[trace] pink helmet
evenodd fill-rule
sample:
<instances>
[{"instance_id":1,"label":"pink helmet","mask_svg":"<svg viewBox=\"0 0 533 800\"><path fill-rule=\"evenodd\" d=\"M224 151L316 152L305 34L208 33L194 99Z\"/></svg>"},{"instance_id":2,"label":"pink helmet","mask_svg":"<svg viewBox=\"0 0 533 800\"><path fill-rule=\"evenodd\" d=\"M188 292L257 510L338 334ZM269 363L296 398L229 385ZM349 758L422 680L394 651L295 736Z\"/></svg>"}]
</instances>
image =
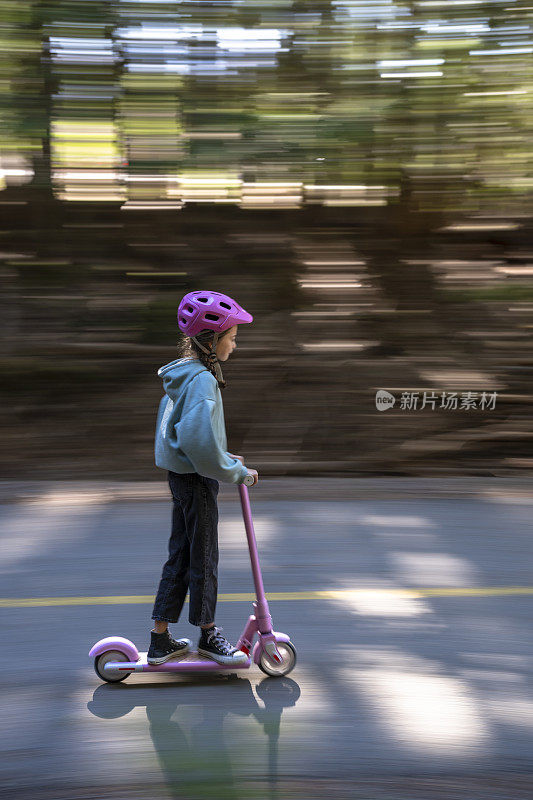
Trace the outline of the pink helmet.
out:
<instances>
[{"instance_id":1,"label":"pink helmet","mask_svg":"<svg viewBox=\"0 0 533 800\"><path fill-rule=\"evenodd\" d=\"M186 294L180 302L177 315L179 329L189 337L193 337L206 328L220 333L238 324L249 323L253 321L252 315L245 311L235 300L224 294L212 291L193 291Z\"/></svg>"}]
</instances>

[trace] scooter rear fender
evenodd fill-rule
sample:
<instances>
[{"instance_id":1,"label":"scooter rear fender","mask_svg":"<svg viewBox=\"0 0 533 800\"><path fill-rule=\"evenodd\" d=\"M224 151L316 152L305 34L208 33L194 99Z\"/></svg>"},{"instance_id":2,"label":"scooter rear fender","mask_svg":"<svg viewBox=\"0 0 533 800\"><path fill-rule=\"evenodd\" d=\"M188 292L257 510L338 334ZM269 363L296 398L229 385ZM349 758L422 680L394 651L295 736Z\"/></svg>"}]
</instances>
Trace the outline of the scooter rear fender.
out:
<instances>
[{"instance_id":1,"label":"scooter rear fender","mask_svg":"<svg viewBox=\"0 0 533 800\"><path fill-rule=\"evenodd\" d=\"M112 650L116 650L125 654L130 662L137 662L140 658L139 653L135 645L129 640L123 637L117 636L111 636L100 640L93 646L89 653L90 658L95 658L105 652Z\"/></svg>"}]
</instances>

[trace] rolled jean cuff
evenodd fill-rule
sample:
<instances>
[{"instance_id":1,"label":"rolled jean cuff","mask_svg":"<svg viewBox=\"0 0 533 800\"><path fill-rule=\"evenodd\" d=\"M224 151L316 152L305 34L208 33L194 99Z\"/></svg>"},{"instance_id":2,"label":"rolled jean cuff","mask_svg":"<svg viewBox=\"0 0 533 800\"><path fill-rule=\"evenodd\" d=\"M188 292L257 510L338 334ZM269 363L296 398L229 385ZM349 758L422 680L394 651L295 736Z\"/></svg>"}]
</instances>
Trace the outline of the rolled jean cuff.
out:
<instances>
[{"instance_id":1,"label":"rolled jean cuff","mask_svg":"<svg viewBox=\"0 0 533 800\"><path fill-rule=\"evenodd\" d=\"M208 623L214 622L214 618L213 620L199 621L193 621L189 618L189 624L196 626L200 626L210 624Z\"/></svg>"}]
</instances>

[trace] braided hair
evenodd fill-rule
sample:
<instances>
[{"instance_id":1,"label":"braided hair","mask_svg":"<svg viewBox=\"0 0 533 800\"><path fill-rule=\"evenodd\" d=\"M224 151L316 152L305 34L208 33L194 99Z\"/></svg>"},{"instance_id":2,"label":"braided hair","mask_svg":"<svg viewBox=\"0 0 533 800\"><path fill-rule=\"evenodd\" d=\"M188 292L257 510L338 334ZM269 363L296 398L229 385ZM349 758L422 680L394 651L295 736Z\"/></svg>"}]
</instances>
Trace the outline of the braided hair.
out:
<instances>
[{"instance_id":1,"label":"braided hair","mask_svg":"<svg viewBox=\"0 0 533 800\"><path fill-rule=\"evenodd\" d=\"M205 329L193 338L183 335L178 343L178 355L183 358L198 358L201 362L213 375L216 379L220 389L226 388L226 381L223 379L216 353L216 348L213 350L213 343L214 331L209 329ZM218 341L226 335L229 331L229 329L218 334ZM194 339L198 340L201 345L209 351L207 353L203 351Z\"/></svg>"}]
</instances>

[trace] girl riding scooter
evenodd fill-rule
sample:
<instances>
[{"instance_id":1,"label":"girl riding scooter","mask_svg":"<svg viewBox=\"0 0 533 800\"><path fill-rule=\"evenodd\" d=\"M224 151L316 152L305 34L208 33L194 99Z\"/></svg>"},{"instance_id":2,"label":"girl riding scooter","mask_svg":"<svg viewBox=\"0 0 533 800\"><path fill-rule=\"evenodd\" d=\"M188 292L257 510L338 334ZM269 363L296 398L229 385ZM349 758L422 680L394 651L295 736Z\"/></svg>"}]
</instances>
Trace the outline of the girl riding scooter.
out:
<instances>
[{"instance_id":1,"label":"girl riding scooter","mask_svg":"<svg viewBox=\"0 0 533 800\"><path fill-rule=\"evenodd\" d=\"M181 346L180 358L162 367L158 372L166 392L159 405L155 443L155 464L168 472L168 480L173 501L172 530L169 542L169 557L164 565L152 615L155 622L147 658L148 664L160 664L187 654L192 643L187 639L175 640L168 631L168 623L178 622L188 589L190 594L189 622L201 628L197 652L222 664L238 664L246 661L247 655L230 644L214 624L217 595L218 543L218 517L217 496L220 482L254 485L258 480L258 471L245 467L243 458L228 453L221 390L226 386L219 363L226 361L235 348L238 325L252 322L253 317L227 295L211 291L193 291L184 296L178 308L178 325L185 337Z\"/></svg>"}]
</instances>

